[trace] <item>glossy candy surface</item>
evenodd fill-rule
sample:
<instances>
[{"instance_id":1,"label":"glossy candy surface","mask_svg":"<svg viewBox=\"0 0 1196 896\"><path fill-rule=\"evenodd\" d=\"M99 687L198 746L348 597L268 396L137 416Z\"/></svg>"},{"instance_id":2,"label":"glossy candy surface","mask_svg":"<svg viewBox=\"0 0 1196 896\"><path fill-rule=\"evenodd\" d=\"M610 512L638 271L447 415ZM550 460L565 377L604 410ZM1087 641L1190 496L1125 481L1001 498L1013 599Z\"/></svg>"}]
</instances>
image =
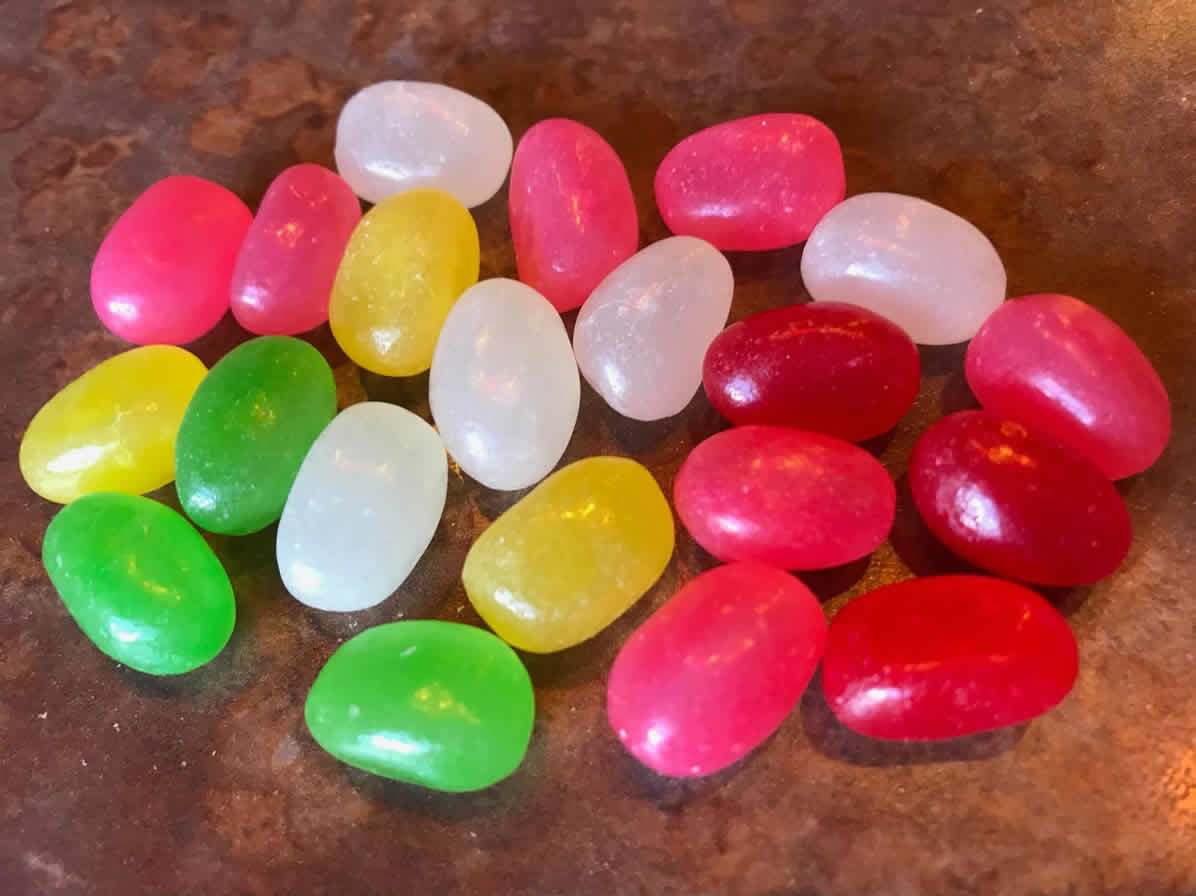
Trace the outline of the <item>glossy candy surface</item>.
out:
<instances>
[{"instance_id":1,"label":"glossy candy surface","mask_svg":"<svg viewBox=\"0 0 1196 896\"><path fill-rule=\"evenodd\" d=\"M827 213L812 233L802 255L801 272L805 287L816 301L845 302L865 307L895 322L918 344L934 345L959 343L972 337L991 312L1005 299L1006 271L992 244L974 225L947 210L915 197L890 193L871 193L851 197Z\"/></svg>"},{"instance_id":2,"label":"glossy candy surface","mask_svg":"<svg viewBox=\"0 0 1196 896\"><path fill-rule=\"evenodd\" d=\"M740 759L769 736L795 707L818 663L825 639L826 625L820 605L808 588L789 574L748 562L717 567L690 581L628 639L612 667L607 688L607 716L620 741L637 759L663 775L698 776L710 774Z\"/></svg>"},{"instance_id":3,"label":"glossy candy surface","mask_svg":"<svg viewBox=\"0 0 1196 896\"><path fill-rule=\"evenodd\" d=\"M674 540L672 511L654 478L641 464L621 457L592 457L573 463L554 473L494 521L475 541L465 561L462 578L470 602L490 627L511 645L534 653L554 652L581 642L598 633L637 601L661 575L671 557Z\"/></svg>"},{"instance_id":4,"label":"glossy candy surface","mask_svg":"<svg viewBox=\"0 0 1196 896\"><path fill-rule=\"evenodd\" d=\"M336 412L336 392L331 370L319 352L307 343L284 335L253 338L227 354L211 370L196 391L179 427L175 454L176 484L181 507L199 527L222 534L241 535L255 532L278 520L305 454Z\"/></svg>"},{"instance_id":5,"label":"glossy candy surface","mask_svg":"<svg viewBox=\"0 0 1196 896\"><path fill-rule=\"evenodd\" d=\"M105 237L97 253L91 271L91 293L94 309L106 327L121 338L139 344L182 344L192 342L214 327L229 308L229 289L236 258L253 216L238 196L211 181L189 176L170 176L153 184L122 214Z\"/></svg>"},{"instance_id":6,"label":"glossy candy surface","mask_svg":"<svg viewBox=\"0 0 1196 896\"><path fill-rule=\"evenodd\" d=\"M323 610L348 611L364 609L382 601L403 583L427 548L439 524L446 499L447 467L444 445L434 429L420 417L396 405L379 402L363 402L345 409L320 433L302 463L286 501L279 524L276 543L278 566L285 588L304 604Z\"/></svg>"},{"instance_id":7,"label":"glossy candy surface","mask_svg":"<svg viewBox=\"0 0 1196 896\"><path fill-rule=\"evenodd\" d=\"M715 409L735 424L772 424L820 432L855 443L886 433L906 414L916 397L920 380L920 363L916 346L897 325L859 306L828 302L814 302L761 312L733 324L716 337L706 353L703 368L703 385Z\"/></svg>"},{"instance_id":8,"label":"glossy candy surface","mask_svg":"<svg viewBox=\"0 0 1196 896\"><path fill-rule=\"evenodd\" d=\"M1131 521L1123 500L1108 479L1093 465L1066 452L1060 444L1021 425L985 411L964 411L945 417L929 427L916 444L910 461L909 480L915 505L930 529L948 548L975 565L1006 577L1036 584L1062 586L1092 583L1114 572L1127 553L1131 538Z\"/></svg>"},{"instance_id":9,"label":"glossy candy surface","mask_svg":"<svg viewBox=\"0 0 1196 896\"><path fill-rule=\"evenodd\" d=\"M239 252L231 286L231 310L242 327L256 334L295 334L318 327L327 320L330 291L347 242L361 215L360 203L350 187L336 174L315 164L299 164L286 169L268 187Z\"/></svg>"},{"instance_id":10,"label":"glossy candy surface","mask_svg":"<svg viewBox=\"0 0 1196 896\"><path fill-rule=\"evenodd\" d=\"M1159 457L1169 438L1172 412L1166 390L1149 361L1123 330L1093 307L1067 295L1043 294L1022 297L1004 304L989 317L969 346L965 366L969 386L986 409L1022 422L1063 442L1068 448L1092 462L1113 480L1145 470Z\"/></svg>"},{"instance_id":11,"label":"glossy candy surface","mask_svg":"<svg viewBox=\"0 0 1196 896\"><path fill-rule=\"evenodd\" d=\"M173 480L175 438L186 407L207 370L201 361L189 352L175 346L147 346L124 352L97 365L61 390L37 412L21 440L19 462L22 475L32 489L46 499L66 504L85 494L104 490L139 494L157 489Z\"/></svg>"},{"instance_id":12,"label":"glossy candy surface","mask_svg":"<svg viewBox=\"0 0 1196 896\"><path fill-rule=\"evenodd\" d=\"M819 220L845 196L845 173L841 149L833 132L819 120L803 114L764 114L725 122L695 133L678 143L663 160L655 176L656 201L666 224L673 233L700 237L722 250L768 250L794 245L805 240Z\"/></svg>"},{"instance_id":13,"label":"glossy candy surface","mask_svg":"<svg viewBox=\"0 0 1196 896\"><path fill-rule=\"evenodd\" d=\"M509 202L510 225L520 280L540 291L560 312L580 306L603 278L635 252L638 244L638 216L628 177L616 152L598 133L574 120L550 119L535 124L520 140L512 162Z\"/></svg>"},{"instance_id":14,"label":"glossy candy surface","mask_svg":"<svg viewBox=\"0 0 1196 896\"><path fill-rule=\"evenodd\" d=\"M526 284L507 279L488 279L468 289L450 311L437 343L429 383L430 409L450 454L463 471L489 488L520 489L535 484L552 470L566 449L576 424L580 397L580 380L568 335L559 314L545 298Z\"/></svg>"},{"instance_id":15,"label":"glossy candy surface","mask_svg":"<svg viewBox=\"0 0 1196 896\"><path fill-rule=\"evenodd\" d=\"M615 411L632 419L650 421L675 415L685 408L701 384L703 358L711 341L724 326L730 309L734 284L731 268L725 257L710 244L692 237L671 237L643 249L608 275L581 308L574 328L574 348L581 374Z\"/></svg>"},{"instance_id":16,"label":"glossy candy surface","mask_svg":"<svg viewBox=\"0 0 1196 896\"><path fill-rule=\"evenodd\" d=\"M497 637L476 627L440 621L423 620L395 622L370 628L342 644L320 670L305 703L305 722L318 744L341 761L378 775L442 791L459 792L486 788L513 773L526 753L534 719L534 696L528 675L516 654Z\"/></svg>"},{"instance_id":17,"label":"glossy candy surface","mask_svg":"<svg viewBox=\"0 0 1196 896\"><path fill-rule=\"evenodd\" d=\"M334 337L350 359L367 370L390 376L410 376L429 369L440 330L448 312L464 290L478 280L480 255L477 229L469 212L449 194L439 190L423 189L402 193L376 205L361 220L350 239L336 277L330 302L329 320Z\"/></svg>"},{"instance_id":18,"label":"glossy candy surface","mask_svg":"<svg viewBox=\"0 0 1196 896\"><path fill-rule=\"evenodd\" d=\"M854 445L829 436L781 427L743 426L717 433L695 447L683 464L674 484L674 500L679 518L696 541L721 561L753 561L784 569L818 569L844 564L869 554L888 536L895 515L895 487L888 473L872 455Z\"/></svg>"},{"instance_id":19,"label":"glossy candy surface","mask_svg":"<svg viewBox=\"0 0 1196 896\"><path fill-rule=\"evenodd\" d=\"M351 97L341 110L336 129L335 158L338 171L362 199L376 203L403 191L420 188L436 188L448 192L466 207L474 207L490 199L501 188L511 163L513 143L509 129L493 108L471 95L443 84L409 81L385 81L366 86Z\"/></svg>"},{"instance_id":20,"label":"glossy candy surface","mask_svg":"<svg viewBox=\"0 0 1196 896\"><path fill-rule=\"evenodd\" d=\"M1056 706L1070 690L1077 674L1077 644L1065 619L1036 593L1016 584L978 576L942 576L909 580L880 588L853 599L832 618L827 635L821 680L828 703L838 718L852 730L874 738L928 741L964 736L1027 721Z\"/></svg>"},{"instance_id":21,"label":"glossy candy surface","mask_svg":"<svg viewBox=\"0 0 1196 896\"><path fill-rule=\"evenodd\" d=\"M150 499L110 492L86 495L59 511L49 525L43 544L43 561L49 577L81 629L101 651L117 661L142 672L158 675L185 673L208 662L223 649L233 630L236 610L232 588L221 563L197 531L180 514Z\"/></svg>"}]
</instances>

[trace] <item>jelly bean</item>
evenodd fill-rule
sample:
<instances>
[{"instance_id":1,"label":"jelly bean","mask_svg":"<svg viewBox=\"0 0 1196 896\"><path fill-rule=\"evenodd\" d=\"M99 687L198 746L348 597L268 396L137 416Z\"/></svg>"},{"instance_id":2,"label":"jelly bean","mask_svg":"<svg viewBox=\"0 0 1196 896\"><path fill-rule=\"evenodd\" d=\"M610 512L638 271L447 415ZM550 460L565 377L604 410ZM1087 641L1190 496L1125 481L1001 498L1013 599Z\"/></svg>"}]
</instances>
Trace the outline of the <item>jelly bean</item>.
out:
<instances>
[{"instance_id":1,"label":"jelly bean","mask_svg":"<svg viewBox=\"0 0 1196 896\"><path fill-rule=\"evenodd\" d=\"M580 306L606 275L637 251L638 221L634 198L624 166L611 146L591 128L567 119L551 119L536 124L519 140L511 170L509 215L519 279L541 292L560 312Z\"/></svg>"},{"instance_id":2,"label":"jelly bean","mask_svg":"<svg viewBox=\"0 0 1196 896\"><path fill-rule=\"evenodd\" d=\"M202 362L186 350L171 346L149 346L126 351L95 366L55 395L34 416L20 444L19 463L23 478L36 493L51 501L65 504L94 491L112 491L139 494L157 489L174 479L174 442L186 406L207 371Z\"/></svg>"},{"instance_id":3,"label":"jelly bean","mask_svg":"<svg viewBox=\"0 0 1196 896\"><path fill-rule=\"evenodd\" d=\"M462 577L469 600L488 625L507 642L529 652L548 653L580 643L598 633L634 604L662 574L672 553L674 537L671 509L655 480L643 466L626 458L594 457L578 461L554 473L503 514L479 536L466 557Z\"/></svg>"},{"instance_id":4,"label":"jelly bean","mask_svg":"<svg viewBox=\"0 0 1196 896\"><path fill-rule=\"evenodd\" d=\"M893 524L896 498L894 484L883 466L865 450L829 436L781 427L743 426L717 433L695 447L677 474L673 499L683 524L698 543L720 560L754 561L784 569L818 569L844 564L871 553L885 540Z\"/></svg>"},{"instance_id":5,"label":"jelly bean","mask_svg":"<svg viewBox=\"0 0 1196 896\"><path fill-rule=\"evenodd\" d=\"M511 774L521 763L528 747L534 719L534 696L528 675L516 654L498 638L478 628L449 622L423 620L396 622L370 628L342 644L321 669L304 704L306 724L319 745L342 762L375 774L441 791L460 792L486 788Z\"/></svg>"},{"instance_id":6,"label":"jelly bean","mask_svg":"<svg viewBox=\"0 0 1196 896\"><path fill-rule=\"evenodd\" d=\"M426 550L440 522L446 498L447 466L443 443L433 428L415 414L393 404L364 402L345 409L318 436L303 462L285 503L277 533L277 561L284 585L300 602L322 610L347 611L364 609L379 603L401 585Z\"/></svg>"},{"instance_id":7,"label":"jelly bean","mask_svg":"<svg viewBox=\"0 0 1196 896\"><path fill-rule=\"evenodd\" d=\"M473 96L442 84L407 81L384 81L367 86L352 96L342 109L336 128L335 158L338 171L363 199L375 203L410 189L431 187L446 191L467 207L481 205L501 188L512 160L513 141L509 129L494 109Z\"/></svg>"},{"instance_id":8,"label":"jelly bean","mask_svg":"<svg viewBox=\"0 0 1196 896\"><path fill-rule=\"evenodd\" d=\"M334 337L351 360L367 370L390 376L406 376L421 373L430 367L437 337L450 308L464 290L478 280L480 255L477 229L471 216L461 204L445 192L429 189L409 191L380 203L364 216L351 237L337 274L330 302L329 319Z\"/></svg>"},{"instance_id":9,"label":"jelly bean","mask_svg":"<svg viewBox=\"0 0 1196 896\"><path fill-rule=\"evenodd\" d=\"M1026 296L1004 304L987 320L969 346L965 367L969 386L986 409L1023 422L1063 442L1071 451L1089 460L1114 480L1146 470L1160 455L1170 436L1171 410L1167 392L1151 364L1124 331L1096 309L1068 295L1046 294Z\"/></svg>"},{"instance_id":10,"label":"jelly bean","mask_svg":"<svg viewBox=\"0 0 1196 896\"><path fill-rule=\"evenodd\" d=\"M524 284L508 279L488 279L468 289L449 313L437 343L430 376L429 397L432 414L449 451L462 470L486 486L497 489L522 489L534 484L550 472L566 450L577 419L580 394L579 377L568 335L558 313L544 297Z\"/></svg>"},{"instance_id":11,"label":"jelly bean","mask_svg":"<svg viewBox=\"0 0 1196 896\"><path fill-rule=\"evenodd\" d=\"M885 586L855 598L833 617L828 630L821 680L828 704L842 723L858 733L881 739L928 741L958 737L1029 721L1057 705L1070 690L1077 674L1077 646L1067 622L1052 606L1028 588L995 579L964 575L920 578Z\"/></svg>"},{"instance_id":12,"label":"jelly bean","mask_svg":"<svg viewBox=\"0 0 1196 896\"><path fill-rule=\"evenodd\" d=\"M221 651L229 639L235 622L235 600L227 574L201 535L176 512L150 499L113 492L99 492L80 498L58 512L47 529L43 544L43 561L50 579L81 629L100 650L118 662L147 674L162 675L185 673L207 663Z\"/></svg>"},{"instance_id":13,"label":"jelly bean","mask_svg":"<svg viewBox=\"0 0 1196 896\"><path fill-rule=\"evenodd\" d=\"M977 566L1006 577L1036 584L1062 586L1092 583L1112 573L1126 556L1131 540L1131 521L1124 503L1114 487L1093 464L1065 452L1060 444L1017 423L984 411L964 411L945 417L928 428L914 447L908 476L916 508L930 529L948 548Z\"/></svg>"},{"instance_id":14,"label":"jelly bean","mask_svg":"<svg viewBox=\"0 0 1196 896\"><path fill-rule=\"evenodd\" d=\"M176 443L176 485L182 509L202 528L222 534L241 535L256 532L278 520L305 454L336 412L335 386L330 368L321 355L307 343L284 335L253 338L230 352L214 366L197 389L183 417Z\"/></svg>"},{"instance_id":15,"label":"jelly bean","mask_svg":"<svg viewBox=\"0 0 1196 896\"><path fill-rule=\"evenodd\" d=\"M783 425L827 434L852 442L863 441L891 430L914 403L920 382L920 363L916 346L897 325L863 308L840 303L816 302L757 313L729 327L713 340L706 354L703 369L703 384L713 406L732 423Z\"/></svg>"},{"instance_id":16,"label":"jelly bean","mask_svg":"<svg viewBox=\"0 0 1196 896\"><path fill-rule=\"evenodd\" d=\"M335 275L351 233L361 217L360 203L350 187L333 172L314 164L298 164L283 171L268 187L239 253L231 284L231 309L242 327L256 334L294 334L313 329L327 322L329 299Z\"/></svg>"},{"instance_id":17,"label":"jelly bean","mask_svg":"<svg viewBox=\"0 0 1196 896\"><path fill-rule=\"evenodd\" d=\"M152 185L123 213L101 243L92 267L90 284L93 306L104 325L120 338L139 344L183 344L196 340L215 326L229 308L229 289L236 257L253 215L237 196L213 182L190 176L170 176Z\"/></svg>"},{"instance_id":18,"label":"jelly bean","mask_svg":"<svg viewBox=\"0 0 1196 896\"><path fill-rule=\"evenodd\" d=\"M827 632L821 605L807 587L786 573L754 563L736 563L711 569L689 582L629 638L612 666L607 689L607 716L620 741L640 761L661 774L686 777L708 775L734 763L766 739L795 707L818 664Z\"/></svg>"},{"instance_id":19,"label":"jelly bean","mask_svg":"<svg viewBox=\"0 0 1196 896\"><path fill-rule=\"evenodd\" d=\"M806 288L815 300L850 302L885 316L909 333L915 342L928 345L951 344L969 340L988 316L1005 298L1006 272L992 244L975 226L949 211L918 198L890 193L871 193L852 197L832 209L816 226L804 250L800 269Z\"/></svg>"},{"instance_id":20,"label":"jelly bean","mask_svg":"<svg viewBox=\"0 0 1196 896\"><path fill-rule=\"evenodd\" d=\"M818 220L845 197L845 172L841 149L833 132L819 120L803 114L765 114L729 121L698 132L681 141L667 155L655 174L656 203L671 232L703 238L722 250L768 250L794 245L807 239Z\"/></svg>"},{"instance_id":21,"label":"jelly bean","mask_svg":"<svg viewBox=\"0 0 1196 896\"><path fill-rule=\"evenodd\" d=\"M582 307L574 329L574 348L582 375L616 412L633 419L651 421L675 415L685 408L701 385L702 361L709 344L726 323L735 284L730 266L723 255L703 240L682 236L662 240L640 251L605 278Z\"/></svg>"}]
</instances>

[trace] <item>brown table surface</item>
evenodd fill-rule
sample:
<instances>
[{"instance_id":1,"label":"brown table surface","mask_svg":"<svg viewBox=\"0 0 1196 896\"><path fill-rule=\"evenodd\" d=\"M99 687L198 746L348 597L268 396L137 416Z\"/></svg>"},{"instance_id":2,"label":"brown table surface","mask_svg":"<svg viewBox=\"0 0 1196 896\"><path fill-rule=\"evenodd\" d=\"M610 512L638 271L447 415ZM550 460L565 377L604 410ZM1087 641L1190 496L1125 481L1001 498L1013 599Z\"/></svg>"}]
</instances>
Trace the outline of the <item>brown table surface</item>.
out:
<instances>
[{"instance_id":1,"label":"brown table surface","mask_svg":"<svg viewBox=\"0 0 1196 896\"><path fill-rule=\"evenodd\" d=\"M1196 432L1191 411L1196 243L1196 5L1178 0L809 2L636 0L395 3L335 0L188 3L12 1L0 3L0 217L0 357L3 361L0 491L0 892L117 894L306 893L685 894L1188 894L1196 892L1196 707L1192 695ZM428 553L399 593L371 612L335 616L306 609L284 593L274 565L273 529L244 539L211 538L235 582L240 616L229 648L203 670L161 681L118 668L81 636L41 571L40 540L55 507L26 490L14 458L31 414L72 377L127 347L100 326L88 302L88 265L107 226L149 183L174 172L212 177L254 203L283 166L302 160L329 164L338 107L359 86L388 77L445 81L490 101L518 135L541 117L573 116L599 129L623 155L639 200L645 243L666 235L650 193L654 167L677 139L702 126L758 111L808 111L833 126L846 149L849 191L890 190L921 195L971 219L994 240L1009 270L1010 294L1061 290L1090 300L1124 327L1156 364L1174 399L1176 432L1161 462L1123 487L1137 529L1133 550L1120 572L1093 588L1055 595L1074 623L1083 659L1076 689L1056 711L1025 727L936 746L883 745L854 736L833 721L816 683L773 739L733 769L697 783L657 779L624 754L603 717L604 674L627 633L710 560L683 533L664 580L603 636L554 657L528 659L539 701L530 755L514 777L478 795L439 795L354 772L318 750L302 723L302 702L318 667L342 639L372 624L411 615L475 621L457 577L472 537L513 500L452 475L445 519ZM702 395L681 416L649 426L618 419L587 389L568 459L613 452L643 459L667 489L687 450L721 425ZM905 496L892 539L868 561L806 578L833 610L853 594L912 574L959 569L921 528ZM874 448L896 477L926 422L970 402L957 347L923 352L925 380L914 412ZM803 299L798 249L736 257L735 316ZM390 381L356 372L323 329L312 337L336 369L343 404L370 395L427 412L426 377ZM483 276L514 275L503 193L476 211L483 242ZM196 349L209 364L245 337L228 319Z\"/></svg>"}]
</instances>

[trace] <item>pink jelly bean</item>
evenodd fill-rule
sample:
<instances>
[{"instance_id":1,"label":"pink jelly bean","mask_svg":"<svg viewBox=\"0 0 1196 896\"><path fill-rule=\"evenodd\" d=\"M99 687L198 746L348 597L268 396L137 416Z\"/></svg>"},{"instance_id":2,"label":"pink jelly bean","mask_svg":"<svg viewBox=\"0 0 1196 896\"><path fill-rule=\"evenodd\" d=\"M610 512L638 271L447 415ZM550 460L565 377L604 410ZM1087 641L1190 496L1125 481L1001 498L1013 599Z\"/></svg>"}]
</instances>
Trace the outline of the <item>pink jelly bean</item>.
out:
<instances>
[{"instance_id":1,"label":"pink jelly bean","mask_svg":"<svg viewBox=\"0 0 1196 896\"><path fill-rule=\"evenodd\" d=\"M238 197L218 184L192 176L170 176L152 185L123 213L106 236L94 260L91 275L92 302L102 322L117 336L137 344L184 344L195 340L214 327L229 308L229 287L237 254L253 216Z\"/></svg>"},{"instance_id":2,"label":"pink jelly bean","mask_svg":"<svg viewBox=\"0 0 1196 896\"><path fill-rule=\"evenodd\" d=\"M624 166L611 146L595 131L573 120L549 119L534 125L521 139L514 155L510 177L509 214L519 278L545 296L560 312L579 307L608 273L636 252L638 244L638 219L633 195Z\"/></svg>"},{"instance_id":3,"label":"pink jelly bean","mask_svg":"<svg viewBox=\"0 0 1196 896\"><path fill-rule=\"evenodd\" d=\"M360 203L350 186L338 175L316 164L301 164L286 169L270 184L240 249L232 279L231 306L234 316L245 329L258 334L293 334L311 330L327 321L332 285L349 237L361 217Z\"/></svg>"},{"instance_id":4,"label":"pink jelly bean","mask_svg":"<svg viewBox=\"0 0 1196 896\"><path fill-rule=\"evenodd\" d=\"M1091 306L1064 294L1029 295L1002 304L985 322L968 347L965 367L968 383L983 406L1001 416L1017 420L1064 443L1072 451L1094 463L1109 479L1118 479L1145 470L1160 456L1170 436L1171 412L1168 395L1157 373L1133 341L1112 321Z\"/></svg>"},{"instance_id":5,"label":"pink jelly bean","mask_svg":"<svg viewBox=\"0 0 1196 896\"><path fill-rule=\"evenodd\" d=\"M807 239L818 220L845 197L845 170L840 146L833 132L822 122L803 114L760 115L726 122L698 132L681 141L668 153L656 173L655 190L658 206L668 228L676 234L699 237L724 250L768 250L794 245Z\"/></svg>"}]
</instances>

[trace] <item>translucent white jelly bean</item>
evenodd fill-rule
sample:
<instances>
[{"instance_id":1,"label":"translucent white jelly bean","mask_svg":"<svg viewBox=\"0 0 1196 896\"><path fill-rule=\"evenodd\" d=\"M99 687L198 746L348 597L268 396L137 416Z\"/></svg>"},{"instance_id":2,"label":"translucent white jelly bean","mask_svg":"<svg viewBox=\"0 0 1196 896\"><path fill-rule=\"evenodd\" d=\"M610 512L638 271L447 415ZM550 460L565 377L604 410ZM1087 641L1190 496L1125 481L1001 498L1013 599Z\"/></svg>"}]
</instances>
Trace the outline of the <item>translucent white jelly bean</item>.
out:
<instances>
[{"instance_id":1,"label":"translucent white jelly bean","mask_svg":"<svg viewBox=\"0 0 1196 896\"><path fill-rule=\"evenodd\" d=\"M464 472L488 487L509 490L527 488L549 473L565 451L577 420L581 384L569 340L559 313L545 297L527 285L508 279L489 279L469 288L452 308L441 331L431 367L429 392L432 415L449 452Z\"/></svg>"},{"instance_id":2,"label":"translucent white jelly bean","mask_svg":"<svg viewBox=\"0 0 1196 896\"><path fill-rule=\"evenodd\" d=\"M446 85L411 81L386 81L367 86L354 95L343 107L337 124L335 158L338 171L361 198L376 203L393 194L420 187L434 187L447 191L467 207L479 206L493 196L505 181L513 153L513 141L509 129L495 110L483 101Z\"/></svg>"},{"instance_id":3,"label":"translucent white jelly bean","mask_svg":"<svg viewBox=\"0 0 1196 896\"><path fill-rule=\"evenodd\" d=\"M447 464L443 443L433 428L420 417L396 405L368 401L345 409L322 431L305 458L285 505L277 532L277 560L283 582L290 593L305 604L321 610L350 611L371 607L386 598L405 580L430 543L442 516L447 490Z\"/></svg>"},{"instance_id":4,"label":"translucent white jelly bean","mask_svg":"<svg viewBox=\"0 0 1196 896\"><path fill-rule=\"evenodd\" d=\"M965 219L922 199L893 193L873 193L854 196L831 209L815 227L805 247L800 270L806 287L815 300L853 303L875 312L901 326L915 342L928 345L953 344L972 338L989 314L1005 299L1006 273L998 254L984 234Z\"/></svg>"},{"instance_id":5,"label":"translucent white jelly bean","mask_svg":"<svg viewBox=\"0 0 1196 896\"><path fill-rule=\"evenodd\" d=\"M613 409L627 417L647 421L673 416L685 408L701 384L703 358L708 346L725 324L731 304L734 282L729 262L713 245L694 237L681 236L665 239L638 252L604 279L581 308L574 332L574 349L582 375Z\"/></svg>"}]
</instances>

